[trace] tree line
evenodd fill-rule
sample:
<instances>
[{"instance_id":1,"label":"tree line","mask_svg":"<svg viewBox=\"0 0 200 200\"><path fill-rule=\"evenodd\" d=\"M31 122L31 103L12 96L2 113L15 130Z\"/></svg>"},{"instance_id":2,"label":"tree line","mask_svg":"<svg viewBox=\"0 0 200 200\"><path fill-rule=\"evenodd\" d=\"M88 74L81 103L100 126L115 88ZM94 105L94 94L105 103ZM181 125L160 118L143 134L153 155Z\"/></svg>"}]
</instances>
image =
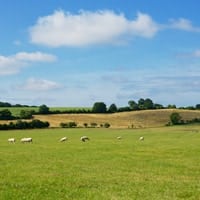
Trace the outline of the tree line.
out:
<instances>
[{"instance_id":1,"label":"tree line","mask_svg":"<svg viewBox=\"0 0 200 200\"><path fill-rule=\"evenodd\" d=\"M18 120L14 123L15 122L11 122L8 124L0 124L0 130L7 130L22 129L27 129L42 128L48 128L50 124L48 123L50 122L44 122L37 119L35 119L29 122L20 120Z\"/></svg>"},{"instance_id":2,"label":"tree line","mask_svg":"<svg viewBox=\"0 0 200 200\"><path fill-rule=\"evenodd\" d=\"M170 104L167 106L153 102L153 100L149 98L143 99L145 98L141 98L137 101L133 100L129 100L127 106L119 107L114 103L113 103L109 106L108 106L103 102L95 102L92 107L91 109L83 109L85 108L77 109L57 110L52 111L48 106L44 104L39 106L40 107L34 106L30 106L18 104L13 105L7 102L0 102L0 107L5 107L7 108L1 110L0 113L0 120L4 120L23 119L32 119L33 115L42 114L59 114L68 113L66 114L75 113L110 113L123 112L140 110L159 109L170 109L177 108L175 104ZM19 116L13 116L8 107L37 107L38 111L30 109L30 110L26 109L26 110L22 109L20 112ZM200 110L200 104L196 104L196 106L179 107L179 109Z\"/></svg>"}]
</instances>

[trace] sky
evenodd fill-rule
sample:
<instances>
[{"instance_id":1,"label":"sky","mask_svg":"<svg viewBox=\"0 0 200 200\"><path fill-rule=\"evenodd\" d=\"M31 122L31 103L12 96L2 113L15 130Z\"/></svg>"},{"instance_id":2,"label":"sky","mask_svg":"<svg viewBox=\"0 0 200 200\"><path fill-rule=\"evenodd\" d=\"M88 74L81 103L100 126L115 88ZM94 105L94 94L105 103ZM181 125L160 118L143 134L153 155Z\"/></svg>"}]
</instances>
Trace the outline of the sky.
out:
<instances>
[{"instance_id":1,"label":"sky","mask_svg":"<svg viewBox=\"0 0 200 200\"><path fill-rule=\"evenodd\" d=\"M108 106L114 102L118 107L127 106L129 100L137 101L141 98L150 98L154 102L165 106L172 104L179 106L194 106L200 103L200 9L199 0L123 0L42 0L0 0L0 101L15 104L38 105L73 107L90 107L96 102L103 102Z\"/></svg>"}]
</instances>

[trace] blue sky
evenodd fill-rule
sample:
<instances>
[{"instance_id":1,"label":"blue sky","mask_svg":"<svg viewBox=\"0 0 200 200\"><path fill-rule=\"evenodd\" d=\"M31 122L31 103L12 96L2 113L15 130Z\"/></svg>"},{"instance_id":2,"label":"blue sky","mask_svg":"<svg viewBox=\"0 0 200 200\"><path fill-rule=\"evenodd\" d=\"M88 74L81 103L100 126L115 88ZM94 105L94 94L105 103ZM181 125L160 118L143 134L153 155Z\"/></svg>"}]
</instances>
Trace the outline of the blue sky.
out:
<instances>
[{"instance_id":1,"label":"blue sky","mask_svg":"<svg viewBox=\"0 0 200 200\"><path fill-rule=\"evenodd\" d=\"M0 93L0 100L16 104L38 105L45 104L49 106L92 106L94 102L103 101L109 106L112 102L119 106L126 106L129 100L137 100L141 98L151 98L154 102L165 105L172 104L183 106L195 105L199 103L200 95L200 5L198 0L175 0L171 1L161 0L153 0L149 1L143 0L103 0L99 1L85 0L46 0L42 1L36 0L0 0Z\"/></svg>"}]
</instances>

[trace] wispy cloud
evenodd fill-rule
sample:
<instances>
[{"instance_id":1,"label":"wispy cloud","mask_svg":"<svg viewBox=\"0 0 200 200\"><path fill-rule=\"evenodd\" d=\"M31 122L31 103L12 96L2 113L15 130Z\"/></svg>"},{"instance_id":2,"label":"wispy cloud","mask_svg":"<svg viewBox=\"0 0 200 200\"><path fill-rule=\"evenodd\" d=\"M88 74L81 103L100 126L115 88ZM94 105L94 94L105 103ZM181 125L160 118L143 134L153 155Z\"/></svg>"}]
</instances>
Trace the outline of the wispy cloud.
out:
<instances>
[{"instance_id":1,"label":"wispy cloud","mask_svg":"<svg viewBox=\"0 0 200 200\"><path fill-rule=\"evenodd\" d=\"M28 52L21 52L17 53L14 57L16 58L16 60L22 61L41 62L51 62L56 60L56 57L53 55L47 54L40 52L26 53Z\"/></svg>"},{"instance_id":2,"label":"wispy cloud","mask_svg":"<svg viewBox=\"0 0 200 200\"><path fill-rule=\"evenodd\" d=\"M22 68L34 62L52 62L56 60L56 56L53 55L40 52L34 52L30 53L24 52L20 52L16 54L9 56L4 56L0 55L0 75L9 75L18 73Z\"/></svg>"},{"instance_id":3,"label":"wispy cloud","mask_svg":"<svg viewBox=\"0 0 200 200\"><path fill-rule=\"evenodd\" d=\"M181 18L177 19L172 19L171 18L169 27L172 28L186 31L195 32L200 32L200 27L198 27L194 26L190 20L184 18Z\"/></svg>"},{"instance_id":4,"label":"wispy cloud","mask_svg":"<svg viewBox=\"0 0 200 200\"><path fill-rule=\"evenodd\" d=\"M54 47L65 46L80 46L100 44L119 43L119 41L123 41L126 40L126 36L137 36L141 37L150 38L156 34L159 29L158 25L155 23L149 15L142 13L138 13L136 18L132 20L127 19L122 13L118 14L108 10L97 11L95 12L82 11L77 14L73 14L59 10L60 11L55 11L52 15L41 17L37 20L36 24L29 29L32 43L40 44Z\"/></svg>"},{"instance_id":5,"label":"wispy cloud","mask_svg":"<svg viewBox=\"0 0 200 200\"><path fill-rule=\"evenodd\" d=\"M46 91L53 90L61 88L61 85L60 84L53 81L48 80L44 79L39 79L31 78L27 80L23 85L17 87L24 90L35 91Z\"/></svg>"},{"instance_id":6,"label":"wispy cloud","mask_svg":"<svg viewBox=\"0 0 200 200\"><path fill-rule=\"evenodd\" d=\"M196 58L200 58L200 49L198 49L193 51L187 52L185 52L183 53L184 52L177 54L177 58L178 57L186 59L191 59L189 60Z\"/></svg>"}]
</instances>

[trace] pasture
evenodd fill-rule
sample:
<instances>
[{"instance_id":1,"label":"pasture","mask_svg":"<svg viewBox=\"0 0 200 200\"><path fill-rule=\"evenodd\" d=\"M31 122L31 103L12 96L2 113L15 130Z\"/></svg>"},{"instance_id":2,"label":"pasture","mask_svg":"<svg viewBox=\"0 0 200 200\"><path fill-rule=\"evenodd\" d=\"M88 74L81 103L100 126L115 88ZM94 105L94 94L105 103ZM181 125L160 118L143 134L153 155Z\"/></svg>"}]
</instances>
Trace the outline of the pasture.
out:
<instances>
[{"instance_id":1,"label":"pasture","mask_svg":"<svg viewBox=\"0 0 200 200\"><path fill-rule=\"evenodd\" d=\"M97 200L101 199L106 200L170 200L183 199L196 200L200 198L200 126L178 126L174 127L153 128L141 129L104 129L100 128L58 129L28 130L6 131L0 131L0 199L19 200L25 199L30 200L53 200L57 199L62 200ZM33 144L23 144L19 142L22 137L33 137ZM81 142L79 137L86 135L91 139L87 142ZM7 139L13 137L17 139L16 144L8 144ZM59 142L59 139L65 136L69 138L66 142ZM139 141L139 136L144 136L144 141ZM115 139L119 136L123 138L120 140Z\"/></svg>"}]
</instances>

